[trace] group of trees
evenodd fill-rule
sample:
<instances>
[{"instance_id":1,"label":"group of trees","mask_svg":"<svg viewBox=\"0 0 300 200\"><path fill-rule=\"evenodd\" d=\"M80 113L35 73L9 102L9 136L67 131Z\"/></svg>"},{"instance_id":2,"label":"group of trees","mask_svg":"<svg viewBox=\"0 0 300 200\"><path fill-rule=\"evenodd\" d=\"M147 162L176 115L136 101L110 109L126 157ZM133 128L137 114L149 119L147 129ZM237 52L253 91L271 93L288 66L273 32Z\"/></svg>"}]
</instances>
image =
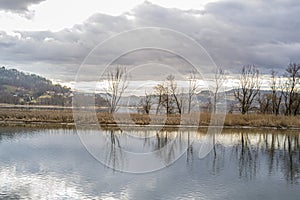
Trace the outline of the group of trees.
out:
<instances>
[{"instance_id":1,"label":"group of trees","mask_svg":"<svg viewBox=\"0 0 300 200\"><path fill-rule=\"evenodd\" d=\"M139 103L138 107L138 111L142 113L149 114L151 110L155 110L156 114L163 112L167 114L173 114L177 113L181 114L185 112L189 113L192 109L193 105L193 99L197 92L198 87L196 78L195 73L191 73L189 77L189 82L187 88L179 88L175 80L175 76L169 74L166 78L166 80L158 84L153 88L155 90L151 93L144 92L145 94ZM116 112L121 98L128 86L127 73L126 68L120 66L116 66L106 73L107 82L107 86L108 87L104 88L106 95L106 101L109 105L109 112L112 113ZM152 108L156 105L155 109Z\"/></svg>"},{"instance_id":2,"label":"group of trees","mask_svg":"<svg viewBox=\"0 0 300 200\"><path fill-rule=\"evenodd\" d=\"M161 83L158 83L154 88L154 93L151 95L148 94L141 100L140 105L143 108L148 108L144 109L145 113L149 114L149 110L150 110L152 106L156 105L155 112L157 114L164 111L167 114L174 114L179 113L177 114L190 113L194 106L195 99L194 98L198 91L198 87L197 80L195 73L194 72L189 75L188 80L188 84L184 87L179 87L175 80L175 76L169 74L166 78L166 80Z\"/></svg>"},{"instance_id":3,"label":"group of trees","mask_svg":"<svg viewBox=\"0 0 300 200\"><path fill-rule=\"evenodd\" d=\"M300 113L300 64L290 63L286 69L284 74L280 76L272 69L268 85L270 89L266 90L261 90L262 81L262 77L258 69L252 65L243 66L238 80L239 86L233 89L233 94L236 100L238 109L242 114L246 114L250 112L258 112L266 114L275 114L296 115ZM138 111L147 114L151 111L157 114L163 112L167 114L177 114L190 113L195 105L195 99L199 89L198 80L195 73L191 73L188 79L188 84L184 87L179 87L174 75L168 75L164 81L157 84L154 88L152 93L145 93L138 106ZM121 98L128 85L127 79L126 68L119 66L109 71L107 75L108 85L106 89L106 101L111 105L109 109L110 113L116 112ZM218 68L215 73L214 80L214 86L210 94L210 100L209 104L213 112L215 113L220 91L226 80L225 72L222 68Z\"/></svg>"},{"instance_id":4,"label":"group of trees","mask_svg":"<svg viewBox=\"0 0 300 200\"><path fill-rule=\"evenodd\" d=\"M260 76L259 70L253 66L249 65L242 68L241 74L239 80L239 87L234 90L234 96L238 101L240 112L243 114L249 113L248 112L257 110L261 113L268 114L276 114L295 115L300 114L300 64L290 63L282 76L278 76L274 70L271 71L271 77L268 84L270 89L266 91L261 90L261 82L262 78Z\"/></svg>"},{"instance_id":5,"label":"group of trees","mask_svg":"<svg viewBox=\"0 0 300 200\"><path fill-rule=\"evenodd\" d=\"M177 83L175 82L175 78L173 75L169 75L166 79L166 81L162 83L155 86L155 93L158 97L157 107L156 110L156 115L163 108L164 108L167 114L172 114L178 112L180 115L183 111L183 104L184 102L183 91L179 91L177 87Z\"/></svg>"}]
</instances>

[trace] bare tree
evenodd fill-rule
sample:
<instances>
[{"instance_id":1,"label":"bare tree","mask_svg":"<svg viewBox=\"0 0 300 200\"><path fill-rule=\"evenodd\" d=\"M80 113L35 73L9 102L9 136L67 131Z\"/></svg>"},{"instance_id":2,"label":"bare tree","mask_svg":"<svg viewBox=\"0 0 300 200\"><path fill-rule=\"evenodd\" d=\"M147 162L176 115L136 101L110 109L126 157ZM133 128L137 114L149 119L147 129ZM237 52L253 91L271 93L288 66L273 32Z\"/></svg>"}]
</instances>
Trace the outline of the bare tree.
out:
<instances>
[{"instance_id":1,"label":"bare tree","mask_svg":"<svg viewBox=\"0 0 300 200\"><path fill-rule=\"evenodd\" d=\"M253 108L253 102L259 93L260 89L259 72L253 65L246 65L248 66L243 66L241 74L239 80L239 87L234 90L234 95L235 97L238 101L240 106L240 110L242 114L246 114L250 110Z\"/></svg>"},{"instance_id":2,"label":"bare tree","mask_svg":"<svg viewBox=\"0 0 300 200\"><path fill-rule=\"evenodd\" d=\"M261 95L261 93L259 93L259 95L258 100L260 113L267 114L267 113L271 113L272 111L272 94L268 93Z\"/></svg>"},{"instance_id":3,"label":"bare tree","mask_svg":"<svg viewBox=\"0 0 300 200\"><path fill-rule=\"evenodd\" d=\"M223 85L226 80L225 78L225 74L224 70L220 67L219 66L216 70L214 78L215 85L214 86L213 99L214 97L213 102L213 111L215 114L216 110L216 106L218 98L219 92L219 91Z\"/></svg>"},{"instance_id":4,"label":"bare tree","mask_svg":"<svg viewBox=\"0 0 300 200\"><path fill-rule=\"evenodd\" d=\"M175 81L175 77L173 75L169 75L167 78L167 80L169 84L170 93L175 103L179 114L183 113L182 112L183 100L181 97L180 98L177 89L177 85Z\"/></svg>"},{"instance_id":5,"label":"bare tree","mask_svg":"<svg viewBox=\"0 0 300 200\"><path fill-rule=\"evenodd\" d=\"M296 115L299 111L300 107L300 103L299 99L300 93L299 89L300 87L300 67L299 63L298 65L294 63L290 63L286 70L285 76L286 80L285 84L284 85L284 92L283 92L285 108L285 114L288 115Z\"/></svg>"},{"instance_id":6,"label":"bare tree","mask_svg":"<svg viewBox=\"0 0 300 200\"><path fill-rule=\"evenodd\" d=\"M168 96L165 85L164 83L161 84L159 84L154 87L155 93L158 97L158 101L156 111L156 113L157 115L162 106L164 106L164 103L167 98L167 94Z\"/></svg>"},{"instance_id":7,"label":"bare tree","mask_svg":"<svg viewBox=\"0 0 300 200\"><path fill-rule=\"evenodd\" d=\"M152 100L152 96L151 94L147 94L147 92L145 92L145 96L144 96L142 100L141 98L140 105L141 108L143 113L148 114L150 113L151 108L153 104Z\"/></svg>"},{"instance_id":8,"label":"bare tree","mask_svg":"<svg viewBox=\"0 0 300 200\"><path fill-rule=\"evenodd\" d=\"M185 88L181 88L179 95L179 103L180 101L179 105L181 106L181 112L182 114L186 112L185 111L187 100L186 92Z\"/></svg>"},{"instance_id":9,"label":"bare tree","mask_svg":"<svg viewBox=\"0 0 300 200\"><path fill-rule=\"evenodd\" d=\"M270 84L271 92L271 100L272 112L273 114L278 115L280 111L281 101L282 103L282 97L283 93L281 89L280 91L281 82L280 79L277 78L276 73L273 69L271 72L271 80L269 84Z\"/></svg>"},{"instance_id":10,"label":"bare tree","mask_svg":"<svg viewBox=\"0 0 300 200\"><path fill-rule=\"evenodd\" d=\"M189 77L189 81L188 96L188 113L190 113L192 108L192 101L194 96L195 96L198 89L198 85L197 80L195 73L196 72L192 72Z\"/></svg>"},{"instance_id":11,"label":"bare tree","mask_svg":"<svg viewBox=\"0 0 300 200\"><path fill-rule=\"evenodd\" d=\"M113 113L117 111L118 109L119 102L121 98L128 86L127 76L127 72L125 67L121 66L116 66L111 69L111 70L107 72L107 86L105 89L107 102L109 102L109 113Z\"/></svg>"}]
</instances>

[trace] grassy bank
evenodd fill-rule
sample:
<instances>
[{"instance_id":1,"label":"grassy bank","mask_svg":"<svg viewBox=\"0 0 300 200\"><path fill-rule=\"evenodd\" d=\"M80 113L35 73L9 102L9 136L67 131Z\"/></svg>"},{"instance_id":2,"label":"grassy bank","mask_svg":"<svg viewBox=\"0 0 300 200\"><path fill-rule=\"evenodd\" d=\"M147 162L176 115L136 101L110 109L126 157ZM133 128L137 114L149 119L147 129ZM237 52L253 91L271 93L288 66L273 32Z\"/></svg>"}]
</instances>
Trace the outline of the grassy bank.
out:
<instances>
[{"instance_id":1,"label":"grassy bank","mask_svg":"<svg viewBox=\"0 0 300 200\"><path fill-rule=\"evenodd\" d=\"M119 114L114 116L107 113L97 113L98 122L103 125L123 124L126 125L171 125L193 125L198 124L201 126L208 126L210 123L210 113L193 114L192 116L184 115L182 117L179 115L171 115L166 118L164 115L151 115L151 116L139 114ZM37 110L33 109L29 110L23 109L10 109L2 108L0 111L0 121L3 123L54 123L52 124L59 123L70 124L74 123L73 117L73 113L71 109L63 110ZM251 114L247 115L235 114L228 114L225 119L224 126L228 126L232 127L237 126L264 127L289 128L300 128L300 116L282 116L284 115L277 116L273 115ZM85 122L89 121L89 113L82 112L79 119Z\"/></svg>"}]
</instances>

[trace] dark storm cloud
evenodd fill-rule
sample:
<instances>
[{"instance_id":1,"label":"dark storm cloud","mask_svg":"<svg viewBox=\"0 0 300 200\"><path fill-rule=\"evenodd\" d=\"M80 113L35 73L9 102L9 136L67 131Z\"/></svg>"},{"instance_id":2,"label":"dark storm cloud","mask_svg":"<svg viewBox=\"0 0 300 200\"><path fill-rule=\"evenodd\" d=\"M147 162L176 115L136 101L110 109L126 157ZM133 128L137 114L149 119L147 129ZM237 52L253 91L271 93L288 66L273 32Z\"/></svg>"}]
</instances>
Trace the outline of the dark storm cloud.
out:
<instances>
[{"instance_id":1,"label":"dark storm cloud","mask_svg":"<svg viewBox=\"0 0 300 200\"><path fill-rule=\"evenodd\" d=\"M82 24L75 25L74 27L56 32L47 31L43 32L20 32L14 36L8 35L4 32L0 32L0 60L5 62L24 63L43 63L52 64L56 70L69 71L63 67L59 68L57 65L79 66L85 57L97 44L118 33L138 27L155 26L170 28L184 33L193 38L205 48L217 64L233 72L238 72L243 64L256 64L262 72L269 72L271 68L282 71L290 61L300 63L300 5L297 0L250 1L230 0L223 0L207 4L204 10L199 11L195 9L189 11L177 9L165 8L146 2L136 7L128 13L118 16L112 16L101 14L94 14ZM113 44L99 57L104 59L123 46L121 44ZM135 63L135 59L125 58L126 64ZM24 1L28 3L38 1ZM149 36L149 40L156 39ZM140 54L138 59L143 59Z\"/></svg>"},{"instance_id":2,"label":"dark storm cloud","mask_svg":"<svg viewBox=\"0 0 300 200\"><path fill-rule=\"evenodd\" d=\"M206 48L218 65L221 65L229 69L239 69L241 65L248 64L254 64L259 66L262 70L267 72L272 68L276 68L281 71L289 61L300 62L300 36L299 38L300 30L300 5L297 0L277 1L256 1L225 0L207 4L204 11L198 13L182 11L177 9L169 9L150 4L143 4L134 9L136 17L140 24L151 26L162 26L172 28L183 32L194 38Z\"/></svg>"},{"instance_id":3,"label":"dark storm cloud","mask_svg":"<svg viewBox=\"0 0 300 200\"><path fill-rule=\"evenodd\" d=\"M16 12L24 12L28 11L28 7L34 4L38 4L43 1L46 1L44 0L0 0L0 9L2 10L6 10Z\"/></svg>"},{"instance_id":4,"label":"dark storm cloud","mask_svg":"<svg viewBox=\"0 0 300 200\"><path fill-rule=\"evenodd\" d=\"M32 5L34 4L38 4L46 0L0 0L0 10L8 11L10 12L17 13L27 18L32 18L34 14L34 12L29 10L28 8Z\"/></svg>"},{"instance_id":5,"label":"dark storm cloud","mask_svg":"<svg viewBox=\"0 0 300 200\"><path fill-rule=\"evenodd\" d=\"M229 1L222 1L209 4L206 7L206 14L214 17L216 21L220 21L228 28L224 32L224 36L228 41L235 55L228 57L227 60L238 61L242 63L253 63L265 70L269 70L269 68L276 68L279 70L283 68L291 61L300 62L300 20L300 5L298 1L294 0L257 1L244 1L233 0ZM224 51L219 49L216 54L221 56L220 62L226 59L222 57ZM225 51L229 45L224 48Z\"/></svg>"}]
</instances>

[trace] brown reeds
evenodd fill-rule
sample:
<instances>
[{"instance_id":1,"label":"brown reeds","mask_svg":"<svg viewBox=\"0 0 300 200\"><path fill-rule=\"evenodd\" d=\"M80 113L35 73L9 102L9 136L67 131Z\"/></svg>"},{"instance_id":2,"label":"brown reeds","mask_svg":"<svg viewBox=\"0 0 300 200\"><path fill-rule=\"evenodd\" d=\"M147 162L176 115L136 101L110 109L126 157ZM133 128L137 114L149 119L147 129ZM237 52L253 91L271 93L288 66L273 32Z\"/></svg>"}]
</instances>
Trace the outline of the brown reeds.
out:
<instances>
[{"instance_id":1,"label":"brown reeds","mask_svg":"<svg viewBox=\"0 0 300 200\"><path fill-rule=\"evenodd\" d=\"M165 116L166 115L127 114L112 114L100 112L96 114L99 124L108 125L122 124L125 125L162 125L174 126L179 125L188 126L192 125L209 126L211 121L211 116L209 113L205 113L188 115L177 115L177 114ZM41 110L35 109L8 109L2 108L0 111L0 122L5 123L15 122L22 123L74 123L73 117L73 113L71 109L61 110L51 110L45 109ZM232 127L236 126L263 127L288 128L300 128L300 116L290 116L278 115L250 114L246 115L238 114L227 114L225 119L224 126L228 126ZM80 115L81 120L85 123L93 122L93 119L89 119L90 115L87 111L86 116L83 111Z\"/></svg>"}]
</instances>

